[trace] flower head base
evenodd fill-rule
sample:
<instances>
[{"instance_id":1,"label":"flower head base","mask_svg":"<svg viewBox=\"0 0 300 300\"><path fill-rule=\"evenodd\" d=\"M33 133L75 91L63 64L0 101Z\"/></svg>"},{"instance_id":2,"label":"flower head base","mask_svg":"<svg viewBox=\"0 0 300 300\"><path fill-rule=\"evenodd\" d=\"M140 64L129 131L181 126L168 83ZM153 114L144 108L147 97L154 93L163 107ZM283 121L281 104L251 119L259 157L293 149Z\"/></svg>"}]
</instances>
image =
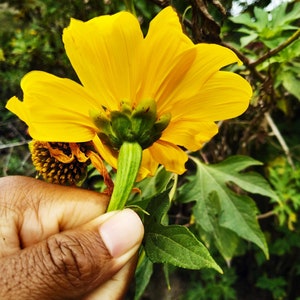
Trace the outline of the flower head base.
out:
<instances>
[{"instance_id":1,"label":"flower head base","mask_svg":"<svg viewBox=\"0 0 300 300\"><path fill-rule=\"evenodd\" d=\"M137 142L144 149L149 147L161 137L163 131L169 124L171 117L170 113L166 113L159 118L157 117L156 104L155 100L147 100L145 101L141 101L136 108L132 109L128 103L124 102L121 103L121 110L113 111L107 114L96 114L92 117L96 126L98 127L99 131L98 135L102 141L118 151L124 142Z\"/></svg>"},{"instance_id":2,"label":"flower head base","mask_svg":"<svg viewBox=\"0 0 300 300\"><path fill-rule=\"evenodd\" d=\"M33 140L30 144L30 150L32 154L32 161L39 175L42 176L45 181L65 185L80 185L85 179L87 172L87 168L91 161L85 154L87 151L87 143L76 144L64 143L53 143L37 141Z\"/></svg>"}]
</instances>

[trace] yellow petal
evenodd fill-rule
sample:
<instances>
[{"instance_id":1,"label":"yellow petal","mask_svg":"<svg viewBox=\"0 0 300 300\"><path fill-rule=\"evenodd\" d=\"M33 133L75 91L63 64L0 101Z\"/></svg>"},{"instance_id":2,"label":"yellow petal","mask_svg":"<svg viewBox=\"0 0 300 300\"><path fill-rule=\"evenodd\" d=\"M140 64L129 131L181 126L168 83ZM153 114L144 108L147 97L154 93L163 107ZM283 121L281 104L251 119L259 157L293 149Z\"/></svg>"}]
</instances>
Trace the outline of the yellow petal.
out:
<instances>
[{"instance_id":1,"label":"yellow petal","mask_svg":"<svg viewBox=\"0 0 300 300\"><path fill-rule=\"evenodd\" d=\"M95 108L94 100L88 96L80 85L68 79L63 79L47 73L38 71L33 71L24 76L21 82L21 86L24 94L24 100L21 101L14 97L9 100L6 107L21 118L29 127L29 132L32 138L42 141L55 142L83 142L92 140L97 129L89 117L89 111Z\"/></svg>"},{"instance_id":2,"label":"yellow petal","mask_svg":"<svg viewBox=\"0 0 300 300\"><path fill-rule=\"evenodd\" d=\"M176 13L170 6L160 12L152 21L150 24L149 30L143 44L142 57L143 80L138 93L138 99L153 99L157 101L173 90L178 82L183 78L196 56L196 50L195 46L187 36L182 32L182 28ZM182 55L185 51L186 55Z\"/></svg>"},{"instance_id":3,"label":"yellow petal","mask_svg":"<svg viewBox=\"0 0 300 300\"><path fill-rule=\"evenodd\" d=\"M69 27L64 30L63 35L63 39L67 54L83 86L97 99L106 107L111 110L115 110L119 109L119 101L126 99L133 99L136 94L136 86L138 86L139 75L139 60L140 46L143 40L143 36L138 21L134 16L127 12L122 12L109 16L103 16L94 18L86 22L72 19Z\"/></svg>"},{"instance_id":4,"label":"yellow petal","mask_svg":"<svg viewBox=\"0 0 300 300\"><path fill-rule=\"evenodd\" d=\"M159 140L153 144L149 149L153 159L160 164L164 166L167 171L173 172L179 174L181 174L185 172L185 164L188 159L188 157L186 153L177 146L173 144L160 140Z\"/></svg>"},{"instance_id":5,"label":"yellow petal","mask_svg":"<svg viewBox=\"0 0 300 300\"><path fill-rule=\"evenodd\" d=\"M231 72L219 71L210 77L202 87L199 93L190 98L177 103L172 109L172 118L175 122L178 119L185 118L198 119L204 122L209 121L215 121L229 119L241 115L248 107L250 99L252 95L252 89L248 82L240 76Z\"/></svg>"},{"instance_id":6,"label":"yellow petal","mask_svg":"<svg viewBox=\"0 0 300 300\"><path fill-rule=\"evenodd\" d=\"M5 107L9 110L15 114L23 121L28 125L29 125L30 121L30 112L26 109L25 108L23 102L21 102L16 96L12 96L8 101Z\"/></svg>"},{"instance_id":7,"label":"yellow petal","mask_svg":"<svg viewBox=\"0 0 300 300\"><path fill-rule=\"evenodd\" d=\"M117 167L117 153L115 153L108 147L102 143L98 136L95 136L93 140L93 143L98 153L100 153L101 157L111 166L116 169Z\"/></svg>"},{"instance_id":8,"label":"yellow petal","mask_svg":"<svg viewBox=\"0 0 300 300\"><path fill-rule=\"evenodd\" d=\"M196 53L196 57L193 62L189 69L184 78L182 78L181 82L174 86L173 90L169 94L167 97L158 100L158 110L161 114L169 110L171 106L175 105L178 101L182 101L198 95L202 88L202 85L215 73L222 68L226 66L240 61L233 51L221 46L213 44L198 44L195 49Z\"/></svg>"},{"instance_id":9,"label":"yellow petal","mask_svg":"<svg viewBox=\"0 0 300 300\"><path fill-rule=\"evenodd\" d=\"M191 151L195 151L198 150L218 132L218 128L216 124L212 122L203 122L199 119L191 119L185 118L187 119L181 119L174 122L171 122L167 128L163 133L161 139L162 140L181 146L182 146Z\"/></svg>"},{"instance_id":10,"label":"yellow petal","mask_svg":"<svg viewBox=\"0 0 300 300\"><path fill-rule=\"evenodd\" d=\"M150 176L154 176L158 167L158 162L157 162L154 160L153 159L149 150L150 149L145 149L143 152L141 167L139 173L138 180L140 180L146 177Z\"/></svg>"}]
</instances>

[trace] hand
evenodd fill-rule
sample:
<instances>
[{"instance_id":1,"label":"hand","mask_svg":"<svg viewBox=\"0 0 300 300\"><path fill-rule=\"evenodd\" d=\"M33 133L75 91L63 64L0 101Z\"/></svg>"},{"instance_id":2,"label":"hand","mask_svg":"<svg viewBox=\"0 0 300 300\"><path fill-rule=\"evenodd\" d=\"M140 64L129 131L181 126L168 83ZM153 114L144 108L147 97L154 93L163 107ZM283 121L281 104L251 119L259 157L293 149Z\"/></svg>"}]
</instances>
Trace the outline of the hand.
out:
<instances>
[{"instance_id":1,"label":"hand","mask_svg":"<svg viewBox=\"0 0 300 300\"><path fill-rule=\"evenodd\" d=\"M122 299L126 291L134 273L138 249L143 237L143 225L136 213L129 209L117 212L104 213L108 203L108 197L102 194L81 189L49 184L32 178L17 176L0 178L0 299L29 299L33 300L52 299L99 299L103 300Z\"/></svg>"}]
</instances>

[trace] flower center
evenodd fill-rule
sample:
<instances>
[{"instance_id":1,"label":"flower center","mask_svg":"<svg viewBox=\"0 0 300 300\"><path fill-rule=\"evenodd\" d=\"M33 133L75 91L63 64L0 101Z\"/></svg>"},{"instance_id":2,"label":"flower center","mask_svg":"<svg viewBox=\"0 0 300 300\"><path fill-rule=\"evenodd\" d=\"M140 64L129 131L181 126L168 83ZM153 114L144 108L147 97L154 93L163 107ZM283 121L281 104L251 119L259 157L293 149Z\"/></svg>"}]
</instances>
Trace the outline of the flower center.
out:
<instances>
[{"instance_id":1,"label":"flower center","mask_svg":"<svg viewBox=\"0 0 300 300\"><path fill-rule=\"evenodd\" d=\"M126 102L122 102L121 107L119 111L112 111L108 114L104 113L95 113L91 112L91 116L96 126L98 127L99 131L98 135L103 142L113 148L118 150L124 142L138 142L143 149L150 147L153 143L161 137L163 131L168 125L171 118L171 114L167 113L157 117L156 102L153 100L143 100L137 107L133 108Z\"/></svg>"},{"instance_id":2,"label":"flower center","mask_svg":"<svg viewBox=\"0 0 300 300\"><path fill-rule=\"evenodd\" d=\"M87 167L90 163L90 159L84 154L89 150L89 145L86 143L80 143L76 144L72 143L65 143L43 142L33 140L30 144L30 152L31 150L33 164L38 172L39 176L42 176L45 181L65 185L78 185L85 179L87 171Z\"/></svg>"}]
</instances>

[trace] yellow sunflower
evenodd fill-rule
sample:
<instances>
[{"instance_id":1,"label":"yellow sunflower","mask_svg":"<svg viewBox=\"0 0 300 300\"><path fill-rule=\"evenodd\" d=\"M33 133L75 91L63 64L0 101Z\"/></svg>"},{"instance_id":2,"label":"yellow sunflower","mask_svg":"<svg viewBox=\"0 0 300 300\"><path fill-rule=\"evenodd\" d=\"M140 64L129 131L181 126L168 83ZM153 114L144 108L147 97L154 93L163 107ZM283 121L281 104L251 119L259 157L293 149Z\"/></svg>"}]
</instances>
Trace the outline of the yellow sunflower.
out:
<instances>
[{"instance_id":1,"label":"yellow sunflower","mask_svg":"<svg viewBox=\"0 0 300 300\"><path fill-rule=\"evenodd\" d=\"M159 164L163 165L169 171L181 174L185 171L187 156L184 149L195 151L216 134L218 130L215 121L236 117L247 109L252 92L249 83L238 75L231 72L220 71L223 67L240 61L230 49L214 44L195 44L184 34L176 12L170 6L160 12L151 22L147 35L144 38L137 18L128 12L120 12L110 16L100 16L85 22L73 19L63 33L63 40L68 57L81 83L65 78L61 78L42 71L33 71L24 76L21 83L24 96L22 101L12 96L6 107L27 123L31 137L35 140L49 142L79 143L93 141L94 146L105 161L116 169L117 165L118 146L123 140L132 139L140 142L143 149L142 163L140 171L143 177L154 174Z\"/></svg>"}]
</instances>

